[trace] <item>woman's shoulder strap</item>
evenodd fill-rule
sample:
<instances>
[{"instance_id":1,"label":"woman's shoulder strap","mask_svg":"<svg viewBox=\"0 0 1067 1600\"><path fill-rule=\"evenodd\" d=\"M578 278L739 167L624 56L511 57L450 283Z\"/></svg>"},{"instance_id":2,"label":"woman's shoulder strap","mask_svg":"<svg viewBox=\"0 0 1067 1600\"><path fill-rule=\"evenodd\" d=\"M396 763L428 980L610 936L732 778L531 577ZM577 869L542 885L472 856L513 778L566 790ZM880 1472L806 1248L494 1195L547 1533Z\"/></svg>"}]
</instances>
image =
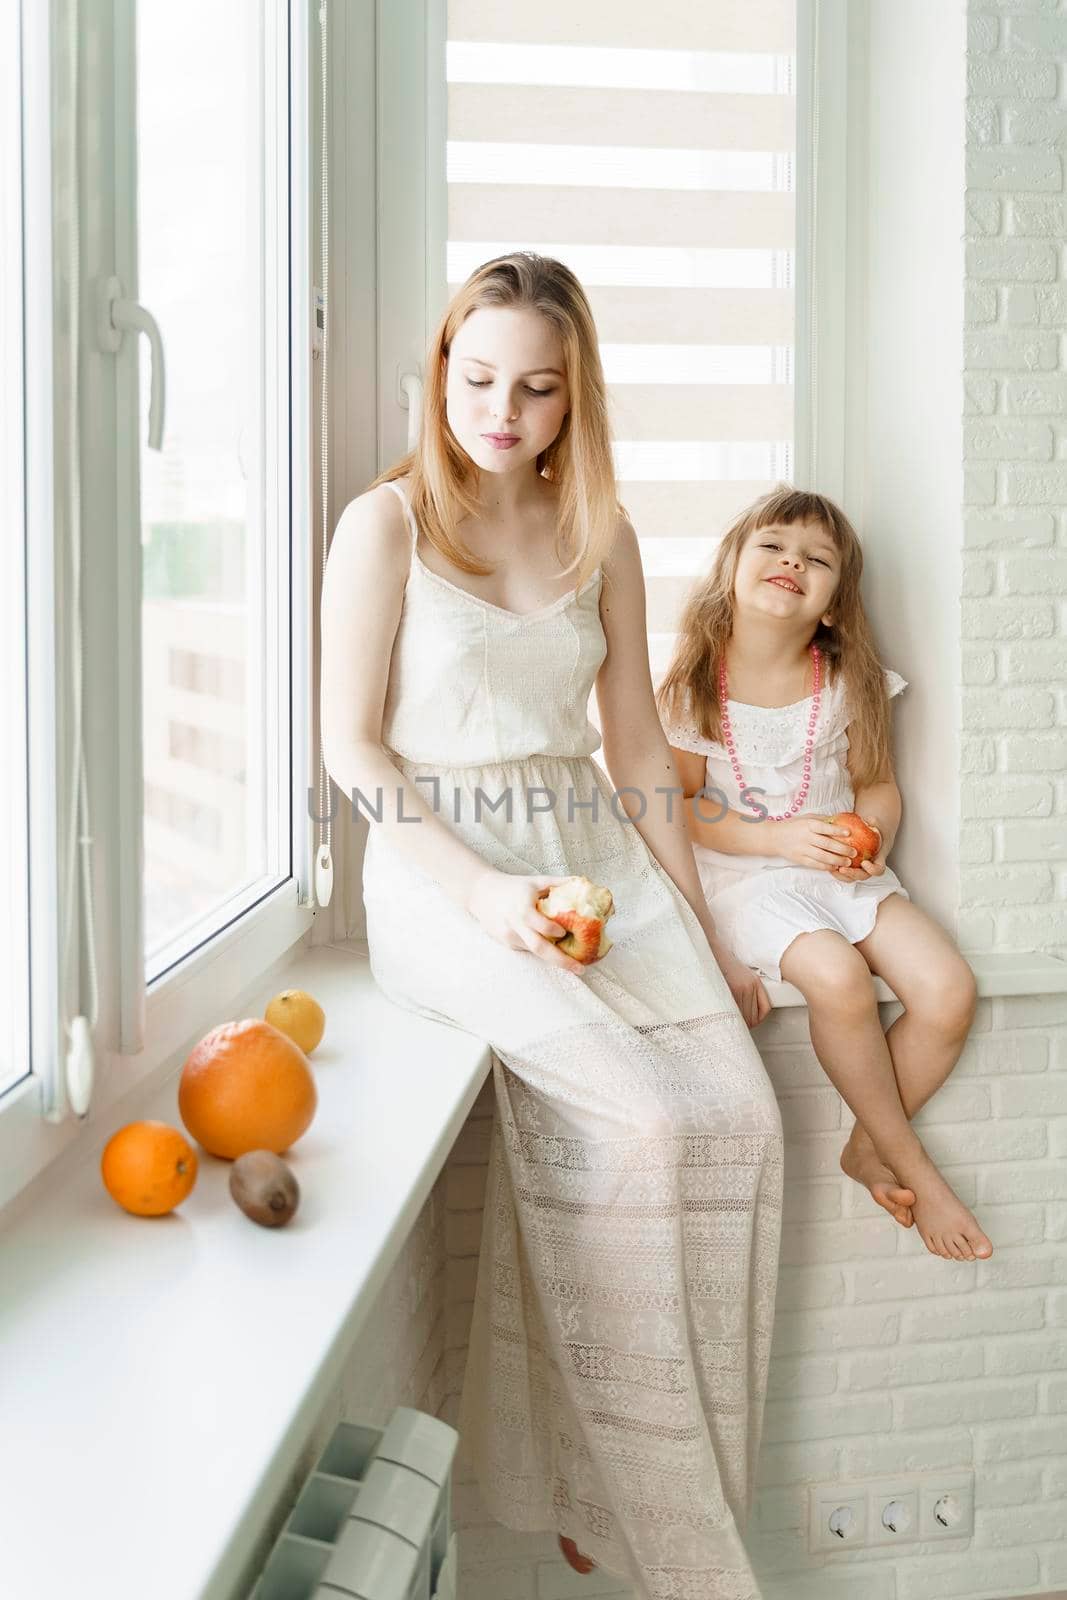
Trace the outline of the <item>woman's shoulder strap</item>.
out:
<instances>
[{"instance_id":1,"label":"woman's shoulder strap","mask_svg":"<svg viewBox=\"0 0 1067 1600\"><path fill-rule=\"evenodd\" d=\"M418 535L414 516L409 503L406 486L401 480L386 480L383 486L394 492L401 502L411 537L412 551L414 551Z\"/></svg>"}]
</instances>

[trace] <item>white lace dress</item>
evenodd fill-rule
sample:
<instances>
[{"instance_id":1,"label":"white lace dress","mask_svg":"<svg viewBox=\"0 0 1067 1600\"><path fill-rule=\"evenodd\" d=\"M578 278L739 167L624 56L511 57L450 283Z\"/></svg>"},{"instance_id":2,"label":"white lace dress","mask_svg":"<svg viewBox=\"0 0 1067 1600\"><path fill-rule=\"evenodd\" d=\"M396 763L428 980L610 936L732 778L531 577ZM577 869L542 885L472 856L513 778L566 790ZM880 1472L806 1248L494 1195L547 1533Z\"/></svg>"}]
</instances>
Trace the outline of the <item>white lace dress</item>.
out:
<instances>
[{"instance_id":1,"label":"white lace dress","mask_svg":"<svg viewBox=\"0 0 1067 1600\"><path fill-rule=\"evenodd\" d=\"M483 601L424 566L409 511L413 556L389 673L382 742L431 805L436 781L441 819L492 866L511 873L586 874L614 892L610 953L580 977L500 944L371 824L363 876L372 973L396 1003L474 1033L491 1044L496 1103L473 1322L460 1416L462 1443L490 1512L513 1530L562 1532L644 1600L758 1600L759 1590L740 1535L751 1509L769 1363L781 1225L783 1128L772 1085L692 909L626 817L593 753L601 742L586 713L591 688L607 649L599 615L600 570L578 591L524 616Z\"/></svg>"},{"instance_id":2,"label":"white lace dress","mask_svg":"<svg viewBox=\"0 0 1067 1600\"><path fill-rule=\"evenodd\" d=\"M861 882L836 879L827 871L797 867L781 856L730 854L694 844L702 886L719 935L740 960L770 980L781 980L780 959L798 934L825 928L836 930L853 945L873 931L879 903L891 894L910 896L888 864L883 875ZM731 700L727 701L737 758L747 787L763 792L750 796L776 815L790 807L801 785L811 697L785 707L768 708ZM827 815L854 809L854 794L847 766L849 709L841 682L823 689L814 739L810 788L801 812ZM703 803L709 821L721 812L720 794L733 810L745 811L725 745L704 739L684 714L664 726L670 744L706 756L705 783L711 793ZM883 668L890 698L908 686L899 674Z\"/></svg>"}]
</instances>

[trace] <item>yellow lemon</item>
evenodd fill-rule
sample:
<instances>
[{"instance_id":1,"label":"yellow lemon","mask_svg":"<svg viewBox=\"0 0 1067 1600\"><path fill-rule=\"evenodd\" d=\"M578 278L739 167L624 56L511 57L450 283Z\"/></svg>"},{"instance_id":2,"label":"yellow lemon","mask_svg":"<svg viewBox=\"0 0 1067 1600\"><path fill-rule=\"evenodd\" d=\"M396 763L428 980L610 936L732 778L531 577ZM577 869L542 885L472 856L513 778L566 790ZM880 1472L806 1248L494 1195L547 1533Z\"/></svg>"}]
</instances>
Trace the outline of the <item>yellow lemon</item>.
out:
<instances>
[{"instance_id":1,"label":"yellow lemon","mask_svg":"<svg viewBox=\"0 0 1067 1600\"><path fill-rule=\"evenodd\" d=\"M325 1027L325 1015L323 1009L313 997L305 991L297 989L288 989L275 996L267 1005L264 1015L266 1020L292 1040L307 1055L311 1053L322 1039Z\"/></svg>"}]
</instances>

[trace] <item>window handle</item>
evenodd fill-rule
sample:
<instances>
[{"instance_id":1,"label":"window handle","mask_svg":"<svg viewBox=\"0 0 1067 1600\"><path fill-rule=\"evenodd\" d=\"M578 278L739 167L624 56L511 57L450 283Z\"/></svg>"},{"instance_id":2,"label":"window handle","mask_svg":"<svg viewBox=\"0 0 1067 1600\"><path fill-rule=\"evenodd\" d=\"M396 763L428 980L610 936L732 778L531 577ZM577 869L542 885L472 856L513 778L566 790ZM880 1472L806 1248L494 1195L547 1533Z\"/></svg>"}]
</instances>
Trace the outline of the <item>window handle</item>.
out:
<instances>
[{"instance_id":1,"label":"window handle","mask_svg":"<svg viewBox=\"0 0 1067 1600\"><path fill-rule=\"evenodd\" d=\"M418 443L421 427L423 388L421 378L415 373L405 373L400 377L398 387L398 403L408 411L407 449L412 451Z\"/></svg>"},{"instance_id":2,"label":"window handle","mask_svg":"<svg viewBox=\"0 0 1067 1600\"><path fill-rule=\"evenodd\" d=\"M137 302L124 298L120 279L112 276L101 281L99 286L97 331L99 347L113 353L120 351L125 331L142 332L148 337L151 351L151 376L148 443L152 449L162 449L165 397L165 367L162 340L158 326L153 316Z\"/></svg>"}]
</instances>

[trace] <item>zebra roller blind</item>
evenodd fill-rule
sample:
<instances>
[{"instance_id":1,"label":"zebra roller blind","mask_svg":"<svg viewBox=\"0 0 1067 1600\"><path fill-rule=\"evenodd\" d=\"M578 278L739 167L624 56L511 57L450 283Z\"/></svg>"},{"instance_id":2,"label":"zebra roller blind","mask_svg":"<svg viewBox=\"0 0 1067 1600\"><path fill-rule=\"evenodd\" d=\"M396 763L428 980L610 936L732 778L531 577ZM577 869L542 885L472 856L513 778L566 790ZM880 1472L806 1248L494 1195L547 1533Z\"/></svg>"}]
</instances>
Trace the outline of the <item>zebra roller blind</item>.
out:
<instances>
[{"instance_id":1,"label":"zebra roller blind","mask_svg":"<svg viewBox=\"0 0 1067 1600\"><path fill-rule=\"evenodd\" d=\"M713 6L621 0L544 0L535 8L502 7L487 0L451 0L448 9L448 277L450 294L480 262L513 248L531 248L563 259L585 284L596 318L610 394L620 492L640 538L647 585L649 638L654 673L666 662L683 594L707 564L726 521L758 493L793 473L795 189L795 0L717 0Z\"/></svg>"}]
</instances>

